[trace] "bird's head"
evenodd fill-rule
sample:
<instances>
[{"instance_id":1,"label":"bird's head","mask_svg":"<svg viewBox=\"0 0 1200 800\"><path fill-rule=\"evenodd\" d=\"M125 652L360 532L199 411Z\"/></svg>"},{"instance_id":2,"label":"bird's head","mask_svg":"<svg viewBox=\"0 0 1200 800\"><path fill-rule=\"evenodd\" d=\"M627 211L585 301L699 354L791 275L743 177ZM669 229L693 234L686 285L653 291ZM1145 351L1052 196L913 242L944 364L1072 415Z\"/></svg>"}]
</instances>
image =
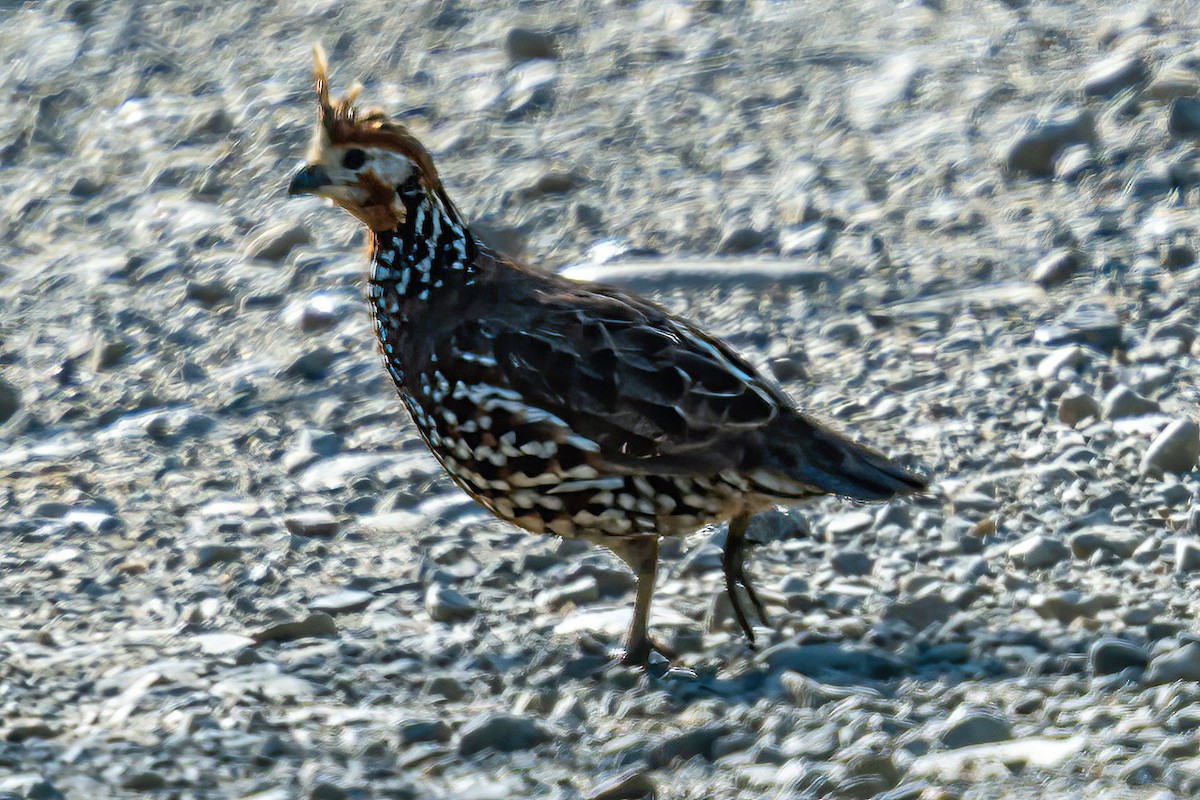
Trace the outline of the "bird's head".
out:
<instances>
[{"instance_id":1,"label":"bird's head","mask_svg":"<svg viewBox=\"0 0 1200 800\"><path fill-rule=\"evenodd\" d=\"M361 220L374 232L392 231L404 221L406 208L400 193L419 191L434 195L448 208L450 203L440 183L429 152L406 127L392 121L381 111L359 112L354 103L361 87L356 85L339 100L331 100L328 87L326 57L318 45L314 49L314 82L319 108L318 121L306 162L293 176L288 189L289 195L311 194L329 199Z\"/></svg>"}]
</instances>

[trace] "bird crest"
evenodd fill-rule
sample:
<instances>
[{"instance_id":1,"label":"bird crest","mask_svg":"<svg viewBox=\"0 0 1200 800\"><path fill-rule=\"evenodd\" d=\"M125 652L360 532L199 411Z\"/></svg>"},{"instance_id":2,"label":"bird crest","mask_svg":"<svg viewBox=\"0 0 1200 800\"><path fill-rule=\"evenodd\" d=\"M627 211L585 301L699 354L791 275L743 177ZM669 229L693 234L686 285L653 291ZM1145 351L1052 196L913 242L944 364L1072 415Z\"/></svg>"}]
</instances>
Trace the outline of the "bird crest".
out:
<instances>
[{"instance_id":1,"label":"bird crest","mask_svg":"<svg viewBox=\"0 0 1200 800\"><path fill-rule=\"evenodd\" d=\"M363 87L356 81L339 100L331 98L328 80L328 60L322 47L316 43L313 48L314 60L313 82L318 102L319 121L318 134L333 146L383 147L404 154L418 167L428 188L442 190L430 153L405 126L390 120L383 110L371 109L363 113L354 105Z\"/></svg>"}]
</instances>

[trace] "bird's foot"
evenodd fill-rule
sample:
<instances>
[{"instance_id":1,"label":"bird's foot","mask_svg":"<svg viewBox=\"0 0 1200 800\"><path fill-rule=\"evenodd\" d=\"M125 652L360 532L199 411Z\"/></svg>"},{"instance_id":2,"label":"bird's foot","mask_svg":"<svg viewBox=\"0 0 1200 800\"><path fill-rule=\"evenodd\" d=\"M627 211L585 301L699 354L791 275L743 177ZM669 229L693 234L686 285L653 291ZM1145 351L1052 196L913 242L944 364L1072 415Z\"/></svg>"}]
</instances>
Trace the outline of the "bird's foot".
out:
<instances>
[{"instance_id":1,"label":"bird's foot","mask_svg":"<svg viewBox=\"0 0 1200 800\"><path fill-rule=\"evenodd\" d=\"M764 605L745 571L745 557L744 540L740 535L734 536L727 536L722 562L726 586L736 620L747 639L750 649L756 649L756 638L747 617L740 594L737 590L738 585L742 587L749 598L757 616L764 626L770 625Z\"/></svg>"},{"instance_id":2,"label":"bird's foot","mask_svg":"<svg viewBox=\"0 0 1200 800\"><path fill-rule=\"evenodd\" d=\"M626 666L638 666L648 668L652 666L663 665L669 668L670 662L676 660L677 656L675 652L659 643L650 637L646 637L640 641L627 643L626 647L615 651L620 663Z\"/></svg>"}]
</instances>

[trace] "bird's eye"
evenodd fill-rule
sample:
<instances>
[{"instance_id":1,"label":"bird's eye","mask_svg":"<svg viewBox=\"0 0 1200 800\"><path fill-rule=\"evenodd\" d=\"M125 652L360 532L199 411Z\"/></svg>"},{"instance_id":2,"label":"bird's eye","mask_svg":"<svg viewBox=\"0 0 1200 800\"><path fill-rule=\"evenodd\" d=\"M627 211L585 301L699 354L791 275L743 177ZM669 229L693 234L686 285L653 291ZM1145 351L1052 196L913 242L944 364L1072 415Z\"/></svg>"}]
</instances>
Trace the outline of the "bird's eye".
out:
<instances>
[{"instance_id":1,"label":"bird's eye","mask_svg":"<svg viewBox=\"0 0 1200 800\"><path fill-rule=\"evenodd\" d=\"M366 154L362 149L356 148L351 148L345 152L342 163L344 168L352 170L356 170L364 164L366 160Z\"/></svg>"}]
</instances>

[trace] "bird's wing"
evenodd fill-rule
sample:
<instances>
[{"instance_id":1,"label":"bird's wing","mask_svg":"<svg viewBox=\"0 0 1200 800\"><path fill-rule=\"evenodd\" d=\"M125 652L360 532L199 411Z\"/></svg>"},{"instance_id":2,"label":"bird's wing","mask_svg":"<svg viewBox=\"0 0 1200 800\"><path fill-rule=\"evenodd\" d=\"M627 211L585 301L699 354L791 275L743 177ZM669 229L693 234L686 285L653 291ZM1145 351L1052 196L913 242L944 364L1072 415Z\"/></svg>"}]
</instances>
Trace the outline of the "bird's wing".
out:
<instances>
[{"instance_id":1,"label":"bird's wing","mask_svg":"<svg viewBox=\"0 0 1200 800\"><path fill-rule=\"evenodd\" d=\"M479 378L519 394L523 404L567 422L574 433L595 443L597 465L614 472L637 474L712 475L744 463L748 450L761 450L761 433L780 413L787 401L753 367L723 344L649 302L622 293L567 285L550 287L508 303L508 322L487 330L468 320L458 325L447 346L461 353L474 349L489 352L488 364L473 363Z\"/></svg>"}]
</instances>

